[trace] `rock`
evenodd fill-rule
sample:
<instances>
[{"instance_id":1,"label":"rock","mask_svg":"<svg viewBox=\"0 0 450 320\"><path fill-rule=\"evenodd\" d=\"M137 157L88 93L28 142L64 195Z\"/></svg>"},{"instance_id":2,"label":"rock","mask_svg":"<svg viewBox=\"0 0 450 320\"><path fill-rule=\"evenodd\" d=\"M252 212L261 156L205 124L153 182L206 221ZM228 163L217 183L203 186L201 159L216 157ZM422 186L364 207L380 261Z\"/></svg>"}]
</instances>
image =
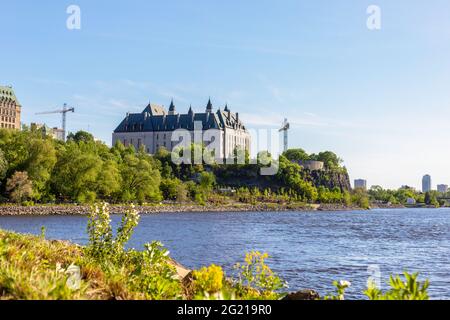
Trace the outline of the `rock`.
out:
<instances>
[{"instance_id":1,"label":"rock","mask_svg":"<svg viewBox=\"0 0 450 320\"><path fill-rule=\"evenodd\" d=\"M316 300L320 299L320 295L315 291L310 289L305 289L307 290L302 290L297 292L288 294L287 296L282 299L283 300Z\"/></svg>"}]
</instances>

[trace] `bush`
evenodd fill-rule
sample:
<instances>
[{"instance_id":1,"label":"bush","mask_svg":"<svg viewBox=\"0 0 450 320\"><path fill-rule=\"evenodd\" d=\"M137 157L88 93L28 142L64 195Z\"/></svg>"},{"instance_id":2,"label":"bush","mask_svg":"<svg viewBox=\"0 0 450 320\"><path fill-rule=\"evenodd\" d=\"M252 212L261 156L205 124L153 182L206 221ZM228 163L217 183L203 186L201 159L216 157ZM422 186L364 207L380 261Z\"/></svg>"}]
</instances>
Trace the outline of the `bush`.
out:
<instances>
[{"instance_id":1,"label":"bush","mask_svg":"<svg viewBox=\"0 0 450 320\"><path fill-rule=\"evenodd\" d=\"M246 254L245 261L243 264L238 263L234 266L238 273L236 287L238 296L248 300L261 299L279 299L283 294L277 292L288 285L278 277L265 262L270 256L266 253L261 253L257 251L253 251Z\"/></svg>"},{"instance_id":2,"label":"bush","mask_svg":"<svg viewBox=\"0 0 450 320\"><path fill-rule=\"evenodd\" d=\"M197 298L201 299L202 298L211 296L215 294L219 294L223 288L224 278L224 273L221 267L214 264L208 267L204 267L197 271L193 272L194 285L194 289L197 294Z\"/></svg>"}]
</instances>

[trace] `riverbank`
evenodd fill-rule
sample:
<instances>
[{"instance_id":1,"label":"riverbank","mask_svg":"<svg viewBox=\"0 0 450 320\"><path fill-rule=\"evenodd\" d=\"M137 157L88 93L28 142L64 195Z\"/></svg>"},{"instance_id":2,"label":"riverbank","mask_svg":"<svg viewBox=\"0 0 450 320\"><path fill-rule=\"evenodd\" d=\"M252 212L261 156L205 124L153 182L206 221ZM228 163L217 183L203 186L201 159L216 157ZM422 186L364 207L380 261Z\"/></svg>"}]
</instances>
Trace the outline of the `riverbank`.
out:
<instances>
[{"instance_id":1,"label":"riverbank","mask_svg":"<svg viewBox=\"0 0 450 320\"><path fill-rule=\"evenodd\" d=\"M250 204L235 203L233 204L222 205L208 204L203 206L194 204L166 204L152 205L136 206L136 210L142 214L173 213L182 213L187 212L191 213L214 212L268 212L311 211L337 211L360 210L362 208L335 204L307 204L301 203L287 204L263 203L254 205ZM86 215L90 212L90 207L85 205L41 205L29 206L5 205L0 207L0 216L67 216ZM114 214L123 214L128 207L124 205L111 205L111 212Z\"/></svg>"},{"instance_id":2,"label":"riverbank","mask_svg":"<svg viewBox=\"0 0 450 320\"><path fill-rule=\"evenodd\" d=\"M223 300L233 299L242 300L278 300L283 297L287 300L311 300L320 298L314 290L305 290L290 294L282 294L274 291L285 286L262 287L258 281L245 283L226 277L221 267L214 265L196 270L189 270L169 257L168 253L160 243L156 242L147 245L146 250L140 251L109 248L105 242L84 247L65 241L45 240L45 235L39 236L24 235L0 230L0 300L179 300L200 300L213 298ZM247 267L259 266L264 268L264 278L275 283L282 282L263 261L268 257L258 252L253 252L246 255Z\"/></svg>"}]
</instances>

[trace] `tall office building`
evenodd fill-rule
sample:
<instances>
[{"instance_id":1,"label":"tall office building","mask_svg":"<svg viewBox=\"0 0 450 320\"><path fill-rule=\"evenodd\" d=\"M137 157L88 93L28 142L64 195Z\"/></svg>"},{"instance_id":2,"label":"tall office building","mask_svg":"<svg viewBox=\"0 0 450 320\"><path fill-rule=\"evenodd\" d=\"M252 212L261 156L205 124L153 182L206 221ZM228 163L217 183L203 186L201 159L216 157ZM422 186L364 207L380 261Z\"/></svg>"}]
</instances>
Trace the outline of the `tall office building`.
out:
<instances>
[{"instance_id":1,"label":"tall office building","mask_svg":"<svg viewBox=\"0 0 450 320\"><path fill-rule=\"evenodd\" d=\"M448 185L444 184L439 184L437 187L437 191L441 193L447 193L448 189Z\"/></svg>"},{"instance_id":2,"label":"tall office building","mask_svg":"<svg viewBox=\"0 0 450 320\"><path fill-rule=\"evenodd\" d=\"M425 175L422 180L422 190L424 193L432 190L432 183L431 176L429 175Z\"/></svg>"}]
</instances>

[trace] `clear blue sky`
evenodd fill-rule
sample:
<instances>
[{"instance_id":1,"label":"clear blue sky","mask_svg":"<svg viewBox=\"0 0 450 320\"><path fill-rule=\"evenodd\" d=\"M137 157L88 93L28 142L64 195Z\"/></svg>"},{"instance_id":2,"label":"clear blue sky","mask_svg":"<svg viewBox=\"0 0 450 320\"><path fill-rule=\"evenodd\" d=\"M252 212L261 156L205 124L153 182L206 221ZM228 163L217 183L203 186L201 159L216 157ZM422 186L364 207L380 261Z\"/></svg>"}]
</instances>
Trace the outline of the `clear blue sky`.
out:
<instances>
[{"instance_id":1,"label":"clear blue sky","mask_svg":"<svg viewBox=\"0 0 450 320\"><path fill-rule=\"evenodd\" d=\"M55 109L65 102L76 107L76 114L68 116L69 131L88 130L107 143L111 143L111 133L127 112L141 111L148 101L168 105L172 96L180 111L186 110L191 102L195 110L202 111L210 95L216 108L228 102L233 111L239 111L248 126L279 126L284 116L291 120L290 146L303 148L310 152L333 150L344 159L352 178L366 178L369 185L378 184L396 188L404 184L419 187L422 174L430 173L434 183L450 183L449 157L450 153L450 4L449 0L417 1L408 0L276 1L180 1L86 1L32 1L1 1L0 83L14 86L18 97L23 106L23 123L44 122L53 126L60 125L59 115L35 116L36 112ZM78 4L82 11L82 30L69 32L66 27L66 8L71 4ZM382 13L382 30L368 31L366 8L373 3L381 7Z\"/></svg>"}]
</instances>

